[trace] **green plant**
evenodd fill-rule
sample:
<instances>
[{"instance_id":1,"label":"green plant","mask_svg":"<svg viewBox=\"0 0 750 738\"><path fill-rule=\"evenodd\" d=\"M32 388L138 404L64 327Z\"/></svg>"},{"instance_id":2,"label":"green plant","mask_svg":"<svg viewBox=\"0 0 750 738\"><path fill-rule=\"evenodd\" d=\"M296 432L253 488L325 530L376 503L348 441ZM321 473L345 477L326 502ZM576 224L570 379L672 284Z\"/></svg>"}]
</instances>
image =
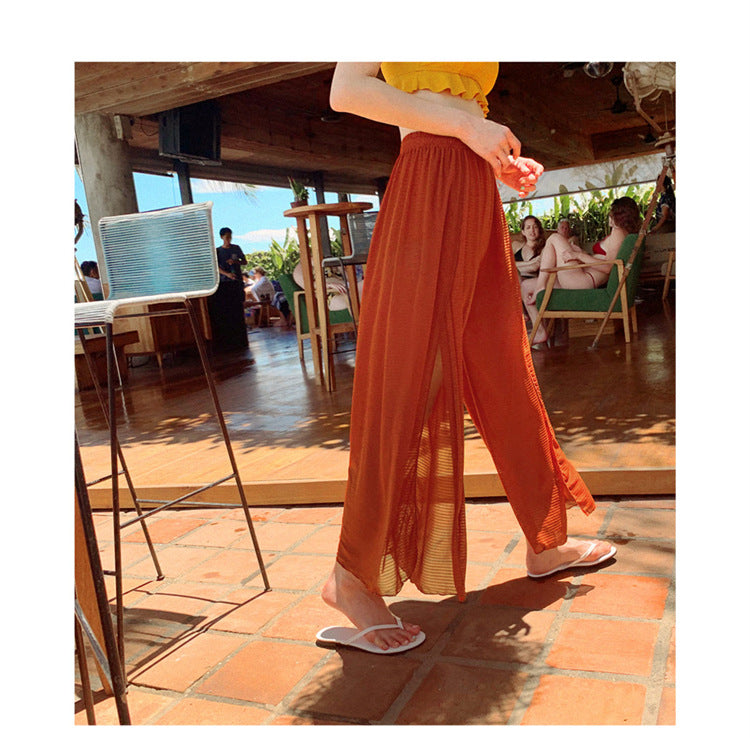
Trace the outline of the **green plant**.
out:
<instances>
[{"instance_id":1,"label":"green plant","mask_svg":"<svg viewBox=\"0 0 750 738\"><path fill-rule=\"evenodd\" d=\"M272 266L272 278L276 279L281 274L291 274L300 260L300 253L298 240L290 236L290 229L286 229L284 241L281 245L276 240L272 239L269 250Z\"/></svg>"},{"instance_id":2,"label":"green plant","mask_svg":"<svg viewBox=\"0 0 750 738\"><path fill-rule=\"evenodd\" d=\"M269 279L277 279L280 274L291 274L299 262L300 258L299 244L297 240L290 235L290 229L286 229L283 244L272 239L268 249L247 254L248 269L259 267L264 269Z\"/></svg>"},{"instance_id":3,"label":"green plant","mask_svg":"<svg viewBox=\"0 0 750 738\"><path fill-rule=\"evenodd\" d=\"M288 178L295 202L297 201L307 203L309 198L309 193L307 188L289 176Z\"/></svg>"}]
</instances>

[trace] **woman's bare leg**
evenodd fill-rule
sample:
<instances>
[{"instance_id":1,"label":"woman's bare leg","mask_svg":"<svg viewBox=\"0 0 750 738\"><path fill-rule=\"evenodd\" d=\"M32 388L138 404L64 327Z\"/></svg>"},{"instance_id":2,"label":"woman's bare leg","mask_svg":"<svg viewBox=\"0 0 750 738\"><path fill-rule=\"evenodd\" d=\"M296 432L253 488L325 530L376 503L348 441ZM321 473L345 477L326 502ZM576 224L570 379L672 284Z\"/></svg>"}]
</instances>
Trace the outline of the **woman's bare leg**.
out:
<instances>
[{"instance_id":1,"label":"woman's bare leg","mask_svg":"<svg viewBox=\"0 0 750 738\"><path fill-rule=\"evenodd\" d=\"M536 307L537 279L528 279L521 283L522 304L531 321L533 327L538 316L538 311ZM532 338L532 345L543 343L549 338L546 329L543 324L540 324L535 334Z\"/></svg>"},{"instance_id":2,"label":"woman's bare leg","mask_svg":"<svg viewBox=\"0 0 750 738\"><path fill-rule=\"evenodd\" d=\"M360 630L376 625L382 625L395 620L381 596L368 590L362 582L337 562L332 572L325 584L322 593L322 598L327 604L343 613ZM403 622L403 627L376 631L365 636L367 640L384 650L411 642L421 629L418 625ZM443 380L443 375L441 354L438 348L433 370L424 417L428 419Z\"/></svg>"}]
</instances>

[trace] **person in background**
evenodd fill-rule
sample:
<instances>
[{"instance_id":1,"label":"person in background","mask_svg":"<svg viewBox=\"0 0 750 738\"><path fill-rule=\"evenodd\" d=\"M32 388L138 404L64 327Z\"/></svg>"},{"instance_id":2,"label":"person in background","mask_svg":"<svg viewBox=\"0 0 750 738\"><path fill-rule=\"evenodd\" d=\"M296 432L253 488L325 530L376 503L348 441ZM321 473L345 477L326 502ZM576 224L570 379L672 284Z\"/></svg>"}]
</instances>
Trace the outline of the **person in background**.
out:
<instances>
[{"instance_id":1,"label":"person in background","mask_svg":"<svg viewBox=\"0 0 750 738\"><path fill-rule=\"evenodd\" d=\"M649 231L649 234L658 232L665 233L675 232L676 226L676 199L673 187L672 180L667 176L664 180L664 190L659 198L654 216L655 223Z\"/></svg>"},{"instance_id":2,"label":"person in background","mask_svg":"<svg viewBox=\"0 0 750 738\"><path fill-rule=\"evenodd\" d=\"M207 299L214 346L219 351L228 351L248 348L247 327L245 321L244 310L245 294L241 267L247 263L241 248L232 242L232 232L230 228L222 227L219 234L223 244L217 248L217 259L220 278L216 292Z\"/></svg>"},{"instance_id":3,"label":"person in background","mask_svg":"<svg viewBox=\"0 0 750 738\"><path fill-rule=\"evenodd\" d=\"M543 269L576 264L587 265L580 269L572 269L558 272L554 287L566 289L595 289L607 283L612 267L611 260L615 259L622 243L627 235L638 232L641 224L641 215L637 204L631 197L622 197L613 201L608 217L609 226L611 230L608 236L595 244L592 255L575 245L558 233L553 234L549 237L541 255L540 272L534 284L527 290L524 305L533 323L539 313L536 307L536 296L540 291L545 289L548 276ZM533 344L544 342L548 338L546 328L540 324L535 335L530 338Z\"/></svg>"},{"instance_id":4,"label":"person in background","mask_svg":"<svg viewBox=\"0 0 750 738\"><path fill-rule=\"evenodd\" d=\"M270 301L274 296L276 291L269 279L267 277L264 268L257 266L252 271L256 280L249 287L250 291L254 297L255 300L260 301L265 298Z\"/></svg>"},{"instance_id":5,"label":"person in background","mask_svg":"<svg viewBox=\"0 0 750 738\"><path fill-rule=\"evenodd\" d=\"M571 227L568 219L563 218L558 222L557 229L557 233L568 241L574 246L580 247L580 242L577 235L574 234Z\"/></svg>"},{"instance_id":6,"label":"person in background","mask_svg":"<svg viewBox=\"0 0 750 738\"><path fill-rule=\"evenodd\" d=\"M351 409L349 473L336 563L322 590L323 601L343 613L357 628L339 640L340 628L325 628L316 635L321 643L342 643L378 653L396 653L417 646L426 638L418 624L404 622L393 615L382 598L397 594L407 579L425 594L452 594L465 601L466 541L463 478L464 402L496 463L504 488L526 538L526 566L529 577L541 577L574 566L594 566L614 556L615 548L608 542L567 539L566 509L577 505L588 515L596 506L587 487L557 445L535 376L522 315L520 287L496 178L524 195L531 193L544 167L521 155L521 143L509 128L487 118L487 96L498 76L497 62L337 63L329 96L332 109L400 127L401 147L373 233L360 317Z\"/></svg>"},{"instance_id":7,"label":"person in background","mask_svg":"<svg viewBox=\"0 0 750 738\"><path fill-rule=\"evenodd\" d=\"M521 232L524 237L524 244L516 251L514 256L519 275L522 281L538 276L541 253L545 243L544 229L539 219L532 215L523 218Z\"/></svg>"},{"instance_id":8,"label":"person in background","mask_svg":"<svg viewBox=\"0 0 750 738\"><path fill-rule=\"evenodd\" d=\"M98 264L94 261L84 261L81 265L81 271L83 274L90 291L93 297L101 299L103 296L103 290L98 269Z\"/></svg>"}]
</instances>

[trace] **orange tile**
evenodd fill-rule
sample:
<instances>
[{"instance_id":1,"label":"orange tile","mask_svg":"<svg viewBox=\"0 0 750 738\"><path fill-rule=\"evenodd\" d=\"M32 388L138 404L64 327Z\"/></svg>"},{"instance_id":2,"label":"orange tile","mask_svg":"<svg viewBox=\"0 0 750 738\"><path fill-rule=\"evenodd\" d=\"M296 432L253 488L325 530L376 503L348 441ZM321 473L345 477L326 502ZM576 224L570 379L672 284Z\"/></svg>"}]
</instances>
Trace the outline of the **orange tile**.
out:
<instances>
[{"instance_id":1,"label":"orange tile","mask_svg":"<svg viewBox=\"0 0 750 738\"><path fill-rule=\"evenodd\" d=\"M163 695L141 690L129 684L126 698L131 725L150 725L154 716L174 701L174 697ZM94 709L96 725L119 725L119 719L114 699L109 697L98 703L96 693ZM75 725L88 725L83 701L81 700L76 704L75 715Z\"/></svg>"},{"instance_id":2,"label":"orange tile","mask_svg":"<svg viewBox=\"0 0 750 738\"><path fill-rule=\"evenodd\" d=\"M205 562L216 555L216 549L196 548L180 546L179 543L162 548L156 552L162 570L165 576L171 578L183 576L193 568ZM128 568L126 573L131 577L139 576L154 577L154 565L149 555L138 563Z\"/></svg>"},{"instance_id":3,"label":"orange tile","mask_svg":"<svg viewBox=\"0 0 750 738\"><path fill-rule=\"evenodd\" d=\"M639 684L553 675L542 675L538 686L534 692L531 702L522 719L522 725L641 725L644 707L646 688Z\"/></svg>"},{"instance_id":4,"label":"orange tile","mask_svg":"<svg viewBox=\"0 0 750 738\"><path fill-rule=\"evenodd\" d=\"M145 579L140 577L134 578L123 576L122 581L124 606L128 607L130 603L140 600L145 594L157 591L162 584L162 582L155 579L155 571L150 579ZM115 581L113 576L105 576L104 580L108 598L112 600L115 596Z\"/></svg>"},{"instance_id":5,"label":"orange tile","mask_svg":"<svg viewBox=\"0 0 750 738\"><path fill-rule=\"evenodd\" d=\"M309 712L332 718L340 717L358 721L380 720L412 676L420 662L404 654L388 656L367 653L359 650L342 648L336 652L321 648L317 650L329 655L326 661L309 682L291 699L289 706L292 710Z\"/></svg>"},{"instance_id":6,"label":"orange tile","mask_svg":"<svg viewBox=\"0 0 750 738\"><path fill-rule=\"evenodd\" d=\"M635 537L627 539L616 539L614 542L617 547L616 560L617 570L621 572L641 574L648 576L673 576L675 569L675 545L674 541L640 539Z\"/></svg>"},{"instance_id":7,"label":"orange tile","mask_svg":"<svg viewBox=\"0 0 750 738\"><path fill-rule=\"evenodd\" d=\"M254 594L247 593L238 603L217 605L210 609L206 614L213 630L252 634L258 632L262 628L280 612L294 602L299 595L271 590ZM236 594L241 597L241 591Z\"/></svg>"},{"instance_id":8,"label":"orange tile","mask_svg":"<svg viewBox=\"0 0 750 738\"><path fill-rule=\"evenodd\" d=\"M629 618L657 619L662 617L669 587L669 581L661 578L599 573L592 573L584 576L573 596L570 612L581 612L593 614L612 615Z\"/></svg>"},{"instance_id":9,"label":"orange tile","mask_svg":"<svg viewBox=\"0 0 750 738\"><path fill-rule=\"evenodd\" d=\"M654 648L659 628L659 623L593 619L570 619L564 622L547 658L547 664L555 668L585 671L642 675L650 675Z\"/></svg>"},{"instance_id":10,"label":"orange tile","mask_svg":"<svg viewBox=\"0 0 750 738\"><path fill-rule=\"evenodd\" d=\"M279 557L277 561L268 567L268 577L273 588L286 589L306 590L322 582L330 573L333 568L334 562L334 556L300 555L290 553Z\"/></svg>"},{"instance_id":11,"label":"orange tile","mask_svg":"<svg viewBox=\"0 0 750 738\"><path fill-rule=\"evenodd\" d=\"M131 610L137 609L142 617L155 619L169 617L179 619L180 616L187 616L198 617L203 620L202 614L211 606L212 601L201 597L190 597L166 593L158 592L144 597Z\"/></svg>"},{"instance_id":12,"label":"orange tile","mask_svg":"<svg viewBox=\"0 0 750 738\"><path fill-rule=\"evenodd\" d=\"M313 506L309 507L285 508L275 519L277 522L319 524L329 522L340 510L340 506Z\"/></svg>"},{"instance_id":13,"label":"orange tile","mask_svg":"<svg viewBox=\"0 0 750 738\"><path fill-rule=\"evenodd\" d=\"M258 563L254 552L248 549L226 549L203 561L188 572L183 576L191 580L235 585L248 584L255 586L261 582ZM267 553L263 557L266 567L273 560Z\"/></svg>"},{"instance_id":14,"label":"orange tile","mask_svg":"<svg viewBox=\"0 0 750 738\"><path fill-rule=\"evenodd\" d=\"M148 547L145 543L127 543L123 542L121 546L121 558L122 570L124 571L132 567L138 562L142 562L145 557L152 573L154 569ZM100 546L100 558L103 569L108 570L114 570L114 544Z\"/></svg>"},{"instance_id":15,"label":"orange tile","mask_svg":"<svg viewBox=\"0 0 750 738\"><path fill-rule=\"evenodd\" d=\"M550 627L556 615L552 612L544 611L529 611L520 609L480 605L472 608L462 619L459 625L451 634L450 639L443 651L443 655L476 659L530 664L537 658L542 649Z\"/></svg>"},{"instance_id":16,"label":"orange tile","mask_svg":"<svg viewBox=\"0 0 750 738\"><path fill-rule=\"evenodd\" d=\"M484 591L485 585L490 578L494 566L491 564L469 562L467 565L465 583L467 594L476 591L480 590Z\"/></svg>"},{"instance_id":17,"label":"orange tile","mask_svg":"<svg viewBox=\"0 0 750 738\"><path fill-rule=\"evenodd\" d=\"M272 713L264 709L248 705L240 705L194 697L182 699L155 723L159 725L260 725L265 723Z\"/></svg>"},{"instance_id":18,"label":"orange tile","mask_svg":"<svg viewBox=\"0 0 750 738\"><path fill-rule=\"evenodd\" d=\"M184 519L172 517L159 519L157 515L145 521L150 538L154 544L166 544L199 527L203 524L200 520L190 519ZM146 540L140 523L136 523L122 531L122 540L129 542L141 542Z\"/></svg>"},{"instance_id":19,"label":"orange tile","mask_svg":"<svg viewBox=\"0 0 750 738\"><path fill-rule=\"evenodd\" d=\"M420 655L430 650L442 635L462 613L466 612L468 606L453 599L436 603L426 600L402 600L390 604L391 611L403 621L419 625L426 636L424 643L411 652L416 655Z\"/></svg>"},{"instance_id":20,"label":"orange tile","mask_svg":"<svg viewBox=\"0 0 750 738\"><path fill-rule=\"evenodd\" d=\"M676 690L673 688L665 687L662 694L657 721L657 725L676 725Z\"/></svg>"},{"instance_id":21,"label":"orange tile","mask_svg":"<svg viewBox=\"0 0 750 738\"><path fill-rule=\"evenodd\" d=\"M162 584L158 591L159 594L182 598L203 600L207 605L218 603L225 601L232 603L244 601L260 590L239 589L230 585L189 581L181 578L168 580Z\"/></svg>"},{"instance_id":22,"label":"orange tile","mask_svg":"<svg viewBox=\"0 0 750 738\"><path fill-rule=\"evenodd\" d=\"M316 553L335 555L337 550L340 528L337 526L326 525L321 527L307 539L298 544L295 548L295 552Z\"/></svg>"},{"instance_id":23,"label":"orange tile","mask_svg":"<svg viewBox=\"0 0 750 738\"><path fill-rule=\"evenodd\" d=\"M496 562L504 553L505 549L513 539L514 535L509 533L472 532L468 537L467 546L467 557L470 562Z\"/></svg>"},{"instance_id":24,"label":"orange tile","mask_svg":"<svg viewBox=\"0 0 750 738\"><path fill-rule=\"evenodd\" d=\"M274 705L280 702L289 692L325 654L324 650L312 646L293 644L265 639L251 642L231 658L219 670L195 688L197 693Z\"/></svg>"},{"instance_id":25,"label":"orange tile","mask_svg":"<svg viewBox=\"0 0 750 738\"><path fill-rule=\"evenodd\" d=\"M608 538L660 538L675 539L675 510L641 508L618 508L612 517L606 533Z\"/></svg>"},{"instance_id":26,"label":"orange tile","mask_svg":"<svg viewBox=\"0 0 750 738\"><path fill-rule=\"evenodd\" d=\"M142 686L175 691L184 691L224 659L241 645L242 641L236 638L212 632L206 632L191 636L173 646L164 653L160 654L156 662L137 669L129 675L132 682Z\"/></svg>"},{"instance_id":27,"label":"orange tile","mask_svg":"<svg viewBox=\"0 0 750 738\"><path fill-rule=\"evenodd\" d=\"M253 523L262 523L276 519L280 512L280 508L276 507L253 507L249 508ZM245 521L244 509L239 507L224 513L223 517L229 519L240 520Z\"/></svg>"},{"instance_id":28,"label":"orange tile","mask_svg":"<svg viewBox=\"0 0 750 738\"><path fill-rule=\"evenodd\" d=\"M567 595L570 588L570 575L563 579L550 578L543 580L534 580L526 576L525 572L517 569L500 569L481 596L480 600L481 604L503 605L513 607L522 607L531 610L539 610L546 609L555 610L559 609L562 601Z\"/></svg>"},{"instance_id":29,"label":"orange tile","mask_svg":"<svg viewBox=\"0 0 750 738\"><path fill-rule=\"evenodd\" d=\"M519 576L526 573L526 544L523 538L520 536L515 545L504 560L503 565L508 568L517 567L520 569Z\"/></svg>"},{"instance_id":30,"label":"orange tile","mask_svg":"<svg viewBox=\"0 0 750 738\"><path fill-rule=\"evenodd\" d=\"M574 538L577 536L590 536L594 537L598 536L604 520L613 503L597 502L597 506L593 513L587 516L578 507L572 508L567 511L567 525L568 535Z\"/></svg>"},{"instance_id":31,"label":"orange tile","mask_svg":"<svg viewBox=\"0 0 750 738\"><path fill-rule=\"evenodd\" d=\"M475 667L440 662L434 665L396 719L396 724L427 725L469 725L506 724L526 679L526 674L504 670Z\"/></svg>"},{"instance_id":32,"label":"orange tile","mask_svg":"<svg viewBox=\"0 0 750 738\"><path fill-rule=\"evenodd\" d=\"M293 607L282 614L263 633L263 637L305 641L314 644L316 633L324 627L341 625L346 626L352 626L345 616L324 603L319 595L310 595L299 600Z\"/></svg>"},{"instance_id":33,"label":"orange tile","mask_svg":"<svg viewBox=\"0 0 750 738\"><path fill-rule=\"evenodd\" d=\"M263 524L255 531L262 551L284 551L294 545L301 539L307 537L315 530L316 526L309 524L282 523L274 521ZM246 528L246 535L243 540L244 545L251 546L251 538Z\"/></svg>"},{"instance_id":34,"label":"orange tile","mask_svg":"<svg viewBox=\"0 0 750 738\"><path fill-rule=\"evenodd\" d=\"M213 547L224 548L230 546L244 535L249 535L247 524L244 520L240 521L220 519L204 522L201 527L185 536L180 541L181 545L190 546Z\"/></svg>"}]
</instances>

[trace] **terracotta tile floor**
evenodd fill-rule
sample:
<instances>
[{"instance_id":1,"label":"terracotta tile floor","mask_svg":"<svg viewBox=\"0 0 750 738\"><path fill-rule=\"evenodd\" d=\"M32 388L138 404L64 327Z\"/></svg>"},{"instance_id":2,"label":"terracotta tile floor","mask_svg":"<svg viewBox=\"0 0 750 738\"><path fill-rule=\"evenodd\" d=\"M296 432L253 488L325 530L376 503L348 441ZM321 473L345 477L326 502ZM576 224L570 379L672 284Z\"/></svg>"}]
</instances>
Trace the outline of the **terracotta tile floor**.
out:
<instances>
[{"instance_id":1,"label":"terracotta tile floor","mask_svg":"<svg viewBox=\"0 0 750 738\"><path fill-rule=\"evenodd\" d=\"M675 498L601 498L592 518L571 511L570 533L608 538L619 547L617 559L595 571L580 569L536 582L525 577L522 540L504 499L467 503L470 596L464 604L451 597L423 596L408 584L390 603L395 613L421 624L428 637L423 645L403 655L384 657L347 649L333 650L315 646L314 635L321 627L345 622L319 600L320 586L332 565L341 509L339 505L253 508L253 517L273 590L262 591L248 534L238 510L174 510L151 517L165 578L156 582L148 553L136 534L127 535L124 581L127 594L125 620L129 710L134 724L157 725L545 724L664 725L675 724ZM112 699L104 696L93 670L97 724L114 724L117 719ZM111 559L112 537L110 513L94 513L102 559ZM77 675L75 723L87 722Z\"/></svg>"}]
</instances>

